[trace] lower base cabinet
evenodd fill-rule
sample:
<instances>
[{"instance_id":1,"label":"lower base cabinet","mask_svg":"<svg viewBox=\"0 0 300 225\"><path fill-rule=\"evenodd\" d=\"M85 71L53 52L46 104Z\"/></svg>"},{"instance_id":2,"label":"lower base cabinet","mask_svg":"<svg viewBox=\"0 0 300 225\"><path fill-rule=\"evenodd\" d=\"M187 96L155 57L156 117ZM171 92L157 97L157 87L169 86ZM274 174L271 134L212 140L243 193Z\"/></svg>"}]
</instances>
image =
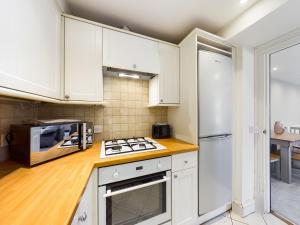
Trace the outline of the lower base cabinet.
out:
<instances>
[{"instance_id":1,"label":"lower base cabinet","mask_svg":"<svg viewBox=\"0 0 300 225\"><path fill-rule=\"evenodd\" d=\"M176 171L172 172L172 225L188 225L193 223L197 218L198 197L197 192L197 153L195 152L193 153L186 153L180 154L175 156L174 161L172 158L172 164L180 165L180 161L182 161L182 168L176 167ZM189 168L185 168L184 165L191 163Z\"/></svg>"},{"instance_id":2,"label":"lower base cabinet","mask_svg":"<svg viewBox=\"0 0 300 225\"><path fill-rule=\"evenodd\" d=\"M97 223L97 174L96 169L91 175L85 190L82 196L79 204L75 214L72 221L71 225L96 225Z\"/></svg>"}]
</instances>

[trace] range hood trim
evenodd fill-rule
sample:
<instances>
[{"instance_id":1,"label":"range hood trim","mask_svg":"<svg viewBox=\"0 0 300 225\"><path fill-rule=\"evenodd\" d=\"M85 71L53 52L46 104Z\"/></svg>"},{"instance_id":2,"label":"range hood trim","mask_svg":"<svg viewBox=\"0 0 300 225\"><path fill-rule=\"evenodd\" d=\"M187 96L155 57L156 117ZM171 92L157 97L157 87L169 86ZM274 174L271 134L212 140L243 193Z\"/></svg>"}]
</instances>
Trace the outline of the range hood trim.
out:
<instances>
[{"instance_id":1,"label":"range hood trim","mask_svg":"<svg viewBox=\"0 0 300 225\"><path fill-rule=\"evenodd\" d=\"M145 80L150 80L154 77L158 75L158 74L149 73L136 71L132 70L121 69L112 67L107 67L103 66L103 74L104 76L108 76L119 77L119 73L124 73L130 75L139 75L140 77L134 79Z\"/></svg>"}]
</instances>

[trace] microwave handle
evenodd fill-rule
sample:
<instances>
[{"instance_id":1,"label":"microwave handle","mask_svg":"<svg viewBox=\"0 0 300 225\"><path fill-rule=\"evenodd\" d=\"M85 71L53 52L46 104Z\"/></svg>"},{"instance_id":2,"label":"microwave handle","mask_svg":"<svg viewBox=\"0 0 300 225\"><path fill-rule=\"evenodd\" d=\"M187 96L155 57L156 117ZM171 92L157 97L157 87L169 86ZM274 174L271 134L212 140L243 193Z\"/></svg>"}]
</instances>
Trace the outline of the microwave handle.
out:
<instances>
[{"instance_id":1,"label":"microwave handle","mask_svg":"<svg viewBox=\"0 0 300 225\"><path fill-rule=\"evenodd\" d=\"M86 126L88 124L84 123L82 125L83 132L82 130L83 139L82 137L83 141L82 146L83 150L87 149L87 144L86 129L87 131Z\"/></svg>"},{"instance_id":2,"label":"microwave handle","mask_svg":"<svg viewBox=\"0 0 300 225\"><path fill-rule=\"evenodd\" d=\"M87 147L86 129L86 123L79 123L79 133L78 137L79 141L78 144L80 149L85 150Z\"/></svg>"},{"instance_id":3,"label":"microwave handle","mask_svg":"<svg viewBox=\"0 0 300 225\"><path fill-rule=\"evenodd\" d=\"M152 186L160 183L166 182L170 180L170 178L166 176L164 176L163 179L158 180L135 186L123 189L113 192L110 191L112 190L107 190L106 194L103 195L104 198L110 197L116 195L117 195L128 192L139 189L146 187Z\"/></svg>"}]
</instances>

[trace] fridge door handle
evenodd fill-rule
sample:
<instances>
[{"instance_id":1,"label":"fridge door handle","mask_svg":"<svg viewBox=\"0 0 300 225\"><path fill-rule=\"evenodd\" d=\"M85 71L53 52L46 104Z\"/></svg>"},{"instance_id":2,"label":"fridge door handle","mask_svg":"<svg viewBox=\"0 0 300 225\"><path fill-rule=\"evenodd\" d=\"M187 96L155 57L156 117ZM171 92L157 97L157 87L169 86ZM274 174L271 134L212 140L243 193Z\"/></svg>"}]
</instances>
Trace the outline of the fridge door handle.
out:
<instances>
[{"instance_id":1,"label":"fridge door handle","mask_svg":"<svg viewBox=\"0 0 300 225\"><path fill-rule=\"evenodd\" d=\"M224 134L226 135L211 136L203 137L199 139L202 141L210 141L221 140L228 139L226 138L233 136L230 134Z\"/></svg>"}]
</instances>

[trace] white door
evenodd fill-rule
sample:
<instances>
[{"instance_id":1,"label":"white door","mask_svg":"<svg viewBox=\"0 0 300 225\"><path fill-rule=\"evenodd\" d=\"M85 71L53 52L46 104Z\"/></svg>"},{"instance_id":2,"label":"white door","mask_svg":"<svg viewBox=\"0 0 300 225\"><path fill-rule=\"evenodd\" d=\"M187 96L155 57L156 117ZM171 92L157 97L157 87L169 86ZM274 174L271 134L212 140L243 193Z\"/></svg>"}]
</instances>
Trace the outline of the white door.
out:
<instances>
[{"instance_id":1,"label":"white door","mask_svg":"<svg viewBox=\"0 0 300 225\"><path fill-rule=\"evenodd\" d=\"M167 44L159 43L159 53L160 65L159 82L159 88L160 98L159 100L161 104L179 104L179 48L174 46L169 45Z\"/></svg>"},{"instance_id":2,"label":"white door","mask_svg":"<svg viewBox=\"0 0 300 225\"><path fill-rule=\"evenodd\" d=\"M199 99L198 110L200 119L199 120L199 133L201 137L225 134L231 134L232 100L232 60L228 57L220 54L204 51L199 51L198 59L199 61L198 66L199 76L198 74Z\"/></svg>"},{"instance_id":3,"label":"white door","mask_svg":"<svg viewBox=\"0 0 300 225\"><path fill-rule=\"evenodd\" d=\"M143 38L137 36L115 31L108 29L103 29L103 65L109 67L127 70L157 74L159 73L158 42Z\"/></svg>"},{"instance_id":4,"label":"white door","mask_svg":"<svg viewBox=\"0 0 300 225\"><path fill-rule=\"evenodd\" d=\"M66 18L65 21L65 100L103 102L103 86L102 63L102 28L98 26L93 25L72 19Z\"/></svg>"},{"instance_id":5,"label":"white door","mask_svg":"<svg viewBox=\"0 0 300 225\"><path fill-rule=\"evenodd\" d=\"M188 169L179 171L172 173L172 225L181 225L190 224L196 218L197 214L197 171L196 167Z\"/></svg>"},{"instance_id":6,"label":"white door","mask_svg":"<svg viewBox=\"0 0 300 225\"><path fill-rule=\"evenodd\" d=\"M25 1L13 0L2 1L0 9L1 18L0 23L1 30L0 41L0 86L22 91L34 94L58 99L60 96L60 58L61 36L61 12L56 2L51 0L29 0Z\"/></svg>"}]
</instances>

